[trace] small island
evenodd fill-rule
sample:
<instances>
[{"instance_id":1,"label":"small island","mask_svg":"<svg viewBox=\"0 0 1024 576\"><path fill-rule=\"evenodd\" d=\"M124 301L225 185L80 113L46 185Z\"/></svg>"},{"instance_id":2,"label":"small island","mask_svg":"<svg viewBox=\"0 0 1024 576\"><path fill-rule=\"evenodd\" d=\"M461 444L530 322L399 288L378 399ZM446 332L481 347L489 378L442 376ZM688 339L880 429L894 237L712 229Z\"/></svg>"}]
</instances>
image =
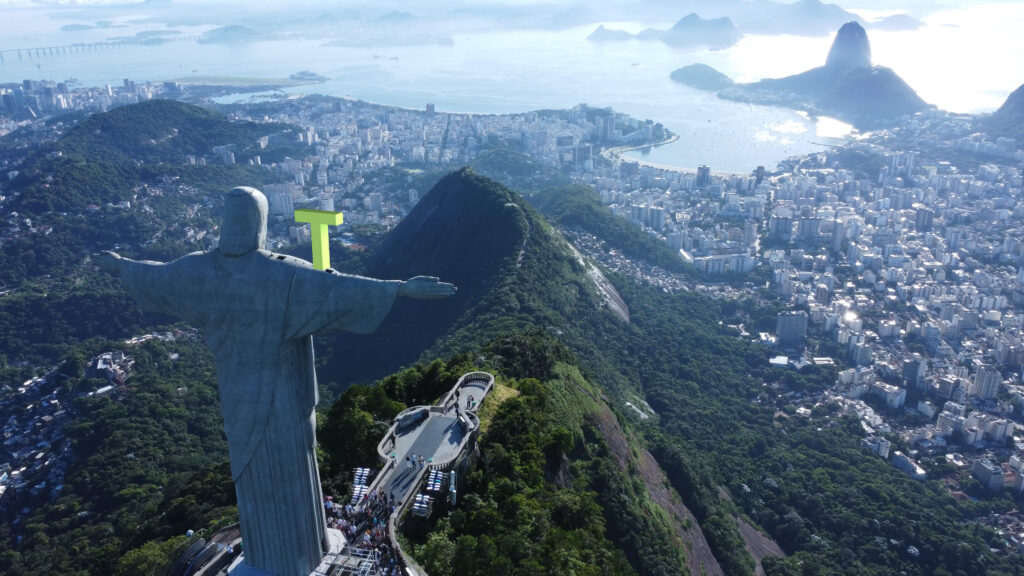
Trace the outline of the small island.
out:
<instances>
[{"instance_id":1,"label":"small island","mask_svg":"<svg viewBox=\"0 0 1024 576\"><path fill-rule=\"evenodd\" d=\"M230 25L216 28L205 33L196 41L201 44L238 44L256 41L264 39L261 33L251 28L240 25Z\"/></svg>"},{"instance_id":2,"label":"small island","mask_svg":"<svg viewBox=\"0 0 1024 576\"><path fill-rule=\"evenodd\" d=\"M675 81L697 89L712 91L717 91L731 86L735 83L729 77L710 66L702 63L695 63L675 70L671 73L670 78Z\"/></svg>"},{"instance_id":3,"label":"small island","mask_svg":"<svg viewBox=\"0 0 1024 576\"><path fill-rule=\"evenodd\" d=\"M300 71L289 76L289 79L293 81L305 83L319 83L326 82L330 78L308 71Z\"/></svg>"},{"instance_id":4,"label":"small island","mask_svg":"<svg viewBox=\"0 0 1024 576\"><path fill-rule=\"evenodd\" d=\"M925 23L906 14L894 14L870 23L870 27L875 30L892 31L913 31L925 26Z\"/></svg>"}]
</instances>

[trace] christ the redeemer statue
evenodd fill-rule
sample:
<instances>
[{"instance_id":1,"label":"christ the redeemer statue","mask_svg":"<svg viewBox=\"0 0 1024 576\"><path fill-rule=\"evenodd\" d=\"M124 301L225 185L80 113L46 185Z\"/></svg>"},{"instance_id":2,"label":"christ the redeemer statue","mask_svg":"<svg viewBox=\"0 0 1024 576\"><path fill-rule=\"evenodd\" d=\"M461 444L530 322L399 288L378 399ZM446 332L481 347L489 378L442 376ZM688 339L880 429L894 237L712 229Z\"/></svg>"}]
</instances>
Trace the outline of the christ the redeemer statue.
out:
<instances>
[{"instance_id":1,"label":"christ the redeemer statue","mask_svg":"<svg viewBox=\"0 0 1024 576\"><path fill-rule=\"evenodd\" d=\"M135 261L107 252L94 257L99 268L120 274L123 285L145 310L178 317L201 329L215 360L221 408L228 442L231 471L236 490L246 565L276 576L307 576L318 567L326 549L325 520L315 452L315 408L318 398L311 334L331 328L362 334L374 332L398 296L417 298L442 298L455 294L455 287L432 277L416 277L406 281L385 281L316 270L306 261L265 251L267 200L257 189L239 187L227 194L219 247L207 252L190 254L170 263Z\"/></svg>"}]
</instances>

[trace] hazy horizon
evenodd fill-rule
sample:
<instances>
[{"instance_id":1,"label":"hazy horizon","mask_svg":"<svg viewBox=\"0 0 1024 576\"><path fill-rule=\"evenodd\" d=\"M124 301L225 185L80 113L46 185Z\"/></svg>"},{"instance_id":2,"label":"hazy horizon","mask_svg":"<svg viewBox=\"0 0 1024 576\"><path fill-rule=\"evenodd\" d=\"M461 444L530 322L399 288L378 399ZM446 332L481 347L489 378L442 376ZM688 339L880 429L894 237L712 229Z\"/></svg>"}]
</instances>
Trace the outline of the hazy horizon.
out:
<instances>
[{"instance_id":1,"label":"hazy horizon","mask_svg":"<svg viewBox=\"0 0 1024 576\"><path fill-rule=\"evenodd\" d=\"M619 1L590 6L576 2L540 2L507 0L487 2L448 2L428 8L397 2L347 2L342 6L324 7L311 2L269 3L227 3L196 10L198 3L191 0L147 0L143 2L0 0L0 10L8 11L10 25L0 31L0 46L6 61L0 63L0 82L18 82L25 78L14 76L12 51L95 42L140 41L147 35L172 40L175 35L198 35L222 26L243 25L267 39L303 39L371 46L378 49L401 48L488 31L541 29L555 31L602 26L636 31L649 27L668 27L696 7L698 15L729 10L730 2L714 4L704 0L676 3L657 0ZM1024 6L1006 2L922 2L913 0L891 4L875 0L834 3L868 22L893 14L907 14L927 24L916 31L885 31L868 27L874 63L893 68L928 102L954 112L991 111L1024 80L1024 74L1015 77L1001 72L999 63L1024 58L1024 43L1012 43L1019 23L1024 22ZM747 33L738 44L720 51L677 51L680 67L691 61L706 61L741 82L795 73L822 62L835 31L808 36ZM662 47L610 45L642 54ZM508 48L512 57L519 48L513 38ZM141 81L170 78L132 78Z\"/></svg>"}]
</instances>

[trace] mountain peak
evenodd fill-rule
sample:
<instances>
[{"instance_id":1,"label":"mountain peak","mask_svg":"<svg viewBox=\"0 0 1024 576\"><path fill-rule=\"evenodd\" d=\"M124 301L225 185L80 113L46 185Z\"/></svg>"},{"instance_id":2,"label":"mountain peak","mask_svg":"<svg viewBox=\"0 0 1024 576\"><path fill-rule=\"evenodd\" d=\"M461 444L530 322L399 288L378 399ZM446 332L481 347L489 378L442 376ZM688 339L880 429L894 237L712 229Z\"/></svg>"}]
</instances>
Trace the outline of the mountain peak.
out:
<instances>
[{"instance_id":1,"label":"mountain peak","mask_svg":"<svg viewBox=\"0 0 1024 576\"><path fill-rule=\"evenodd\" d=\"M1024 83L1010 94L998 110L981 123L990 136L1004 136L1014 138L1019 142L1024 141Z\"/></svg>"},{"instance_id":2,"label":"mountain peak","mask_svg":"<svg viewBox=\"0 0 1024 576\"><path fill-rule=\"evenodd\" d=\"M428 274L440 276L448 281L461 282L460 293L465 296L465 285L495 276L506 258L513 257L527 232L529 226L522 213L519 197L497 182L476 174L471 168L462 168L443 177L404 220L388 234L374 252L376 257L371 268L372 274L381 277L402 277L407 275Z\"/></svg>"},{"instance_id":3,"label":"mountain peak","mask_svg":"<svg viewBox=\"0 0 1024 576\"><path fill-rule=\"evenodd\" d=\"M850 21L843 25L837 33L826 60L826 68L834 70L840 70L844 71L871 67L871 55L870 46L866 31L860 24L854 21Z\"/></svg>"},{"instance_id":4,"label":"mountain peak","mask_svg":"<svg viewBox=\"0 0 1024 576\"><path fill-rule=\"evenodd\" d=\"M896 117L912 114L929 106L893 70L880 66L872 66L869 42L864 28L857 21L849 21L841 27L837 33L824 66L817 67L798 74L776 79L766 79L750 84L737 85L723 89L718 95L724 98L743 101L789 106L835 117L854 124L861 128L868 128L886 124Z\"/></svg>"},{"instance_id":5,"label":"mountain peak","mask_svg":"<svg viewBox=\"0 0 1024 576\"><path fill-rule=\"evenodd\" d=\"M402 279L420 275L436 276L457 286L459 292L452 298L424 303L399 298L386 321L371 335L338 334L317 340L318 349L324 348L325 373L343 373L354 382L380 377L381 371L413 363L424 350L449 354L463 350L454 347L454 333L458 330L460 346L480 344L508 329L535 323L558 326L560 317L568 318L583 313L600 316L609 310L628 322L628 308L612 286L593 265L585 261L545 219L520 196L500 183L465 168L444 176L369 254L362 272L375 278ZM335 350L346 350L344 357L330 352Z\"/></svg>"},{"instance_id":6,"label":"mountain peak","mask_svg":"<svg viewBox=\"0 0 1024 576\"><path fill-rule=\"evenodd\" d=\"M1006 116L1018 120L1024 118L1024 83L1010 94L993 116Z\"/></svg>"}]
</instances>

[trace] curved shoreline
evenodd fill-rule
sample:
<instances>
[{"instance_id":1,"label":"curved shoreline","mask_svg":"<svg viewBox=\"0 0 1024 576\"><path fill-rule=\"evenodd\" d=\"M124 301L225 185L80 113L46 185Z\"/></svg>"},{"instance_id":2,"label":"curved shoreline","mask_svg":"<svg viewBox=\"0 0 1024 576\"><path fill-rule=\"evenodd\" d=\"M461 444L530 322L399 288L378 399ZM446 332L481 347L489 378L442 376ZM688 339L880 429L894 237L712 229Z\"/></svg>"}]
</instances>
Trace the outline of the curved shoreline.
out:
<instances>
[{"instance_id":1,"label":"curved shoreline","mask_svg":"<svg viewBox=\"0 0 1024 576\"><path fill-rule=\"evenodd\" d=\"M623 154L631 151L658 147L676 142L680 138L678 134L673 133L669 138L656 143L630 146L623 146L607 148L602 149L600 153L602 157L613 163L617 160L625 162L632 162L642 166L663 170L684 173L696 173L697 167L684 167L659 163L647 160L634 158L625 158ZM730 175L733 173L715 172L719 175Z\"/></svg>"},{"instance_id":2,"label":"curved shoreline","mask_svg":"<svg viewBox=\"0 0 1024 576\"><path fill-rule=\"evenodd\" d=\"M600 155L609 161L622 160L621 155L625 152L647 148L653 148L673 143L679 139L679 135L672 132L670 137L664 140L654 143L638 145L613 147L601 149Z\"/></svg>"},{"instance_id":3,"label":"curved shoreline","mask_svg":"<svg viewBox=\"0 0 1024 576\"><path fill-rule=\"evenodd\" d=\"M664 164L642 159L623 157L623 153L646 148L653 148L669 144L676 142L679 138L678 134L673 133L668 139L656 143L631 146L624 146L607 148L601 149L600 155L611 162L618 160L635 163L639 165L656 169L689 174L696 173L698 167L685 167L674 165ZM743 176L745 173L722 171L711 171L711 175L725 177L737 175Z\"/></svg>"}]
</instances>

